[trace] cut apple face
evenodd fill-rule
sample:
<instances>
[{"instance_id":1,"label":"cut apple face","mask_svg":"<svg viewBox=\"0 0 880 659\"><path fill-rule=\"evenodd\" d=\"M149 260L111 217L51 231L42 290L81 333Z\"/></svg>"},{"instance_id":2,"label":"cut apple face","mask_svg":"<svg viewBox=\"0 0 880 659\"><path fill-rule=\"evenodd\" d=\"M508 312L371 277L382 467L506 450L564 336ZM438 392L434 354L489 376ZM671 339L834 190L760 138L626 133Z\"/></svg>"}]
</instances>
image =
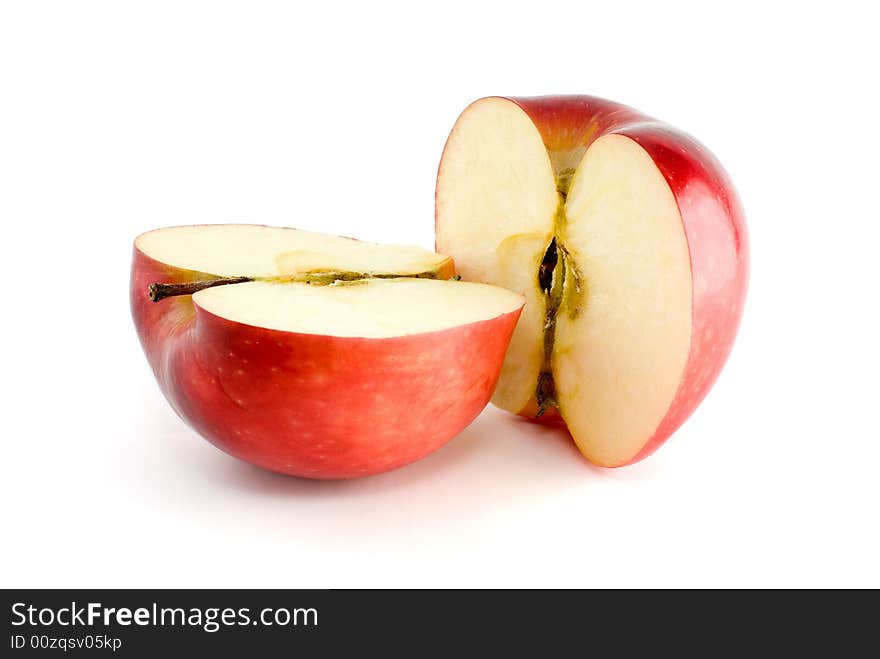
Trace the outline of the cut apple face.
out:
<instances>
[{"instance_id":1,"label":"cut apple face","mask_svg":"<svg viewBox=\"0 0 880 659\"><path fill-rule=\"evenodd\" d=\"M632 461L654 435L674 401L687 366L692 336L692 276L688 243L675 195L654 160L638 142L620 133L603 134L586 145L576 139L564 149L550 152L535 121L516 101L490 97L472 104L460 117L449 138L439 170L436 199L436 249L452 256L463 279L491 283L523 294L527 302L506 358L492 402L504 409L533 418L560 414L582 453L595 464L614 467Z\"/></svg>"},{"instance_id":2,"label":"cut apple face","mask_svg":"<svg viewBox=\"0 0 880 659\"><path fill-rule=\"evenodd\" d=\"M436 243L439 250L448 249L455 254L456 269L464 280L488 282L514 290L525 297L526 304L512 341L493 400L496 405L512 412L522 411L534 395L544 359L545 300L536 275L553 236L555 214L560 202L553 170L540 135L527 115L505 99L487 99L471 106L461 117L449 138L438 177L436 200Z\"/></svg>"},{"instance_id":3,"label":"cut apple face","mask_svg":"<svg viewBox=\"0 0 880 659\"><path fill-rule=\"evenodd\" d=\"M691 341L692 286L688 247L676 203L664 178L642 148L628 137L611 134L599 139L591 145L575 174L565 204L565 218L557 229L557 244L565 246L564 292L557 320L550 367L556 385L556 402L573 436L582 438L589 455L601 464L613 464L636 455L660 423L672 403L685 369ZM577 281L566 275L566 270L578 273Z\"/></svg>"},{"instance_id":4,"label":"cut apple face","mask_svg":"<svg viewBox=\"0 0 880 659\"><path fill-rule=\"evenodd\" d=\"M178 269L212 274L218 277L254 277L267 278L316 273L346 272L366 275L391 274L398 276L433 275L437 278L448 278L454 274L451 259L418 247L376 244L349 238L289 228L232 224L183 226L166 228L143 233L136 240L137 249L159 262L171 265Z\"/></svg>"},{"instance_id":5,"label":"cut apple face","mask_svg":"<svg viewBox=\"0 0 880 659\"><path fill-rule=\"evenodd\" d=\"M228 453L256 465L282 473L318 479L353 478L382 472L413 462L440 447L467 426L488 403L524 301L520 295L492 285L455 281L452 260L421 248L379 245L298 230L243 225L166 228L136 238L131 288L132 312L141 341L163 393L180 416L204 437Z\"/></svg>"},{"instance_id":6,"label":"cut apple face","mask_svg":"<svg viewBox=\"0 0 880 659\"><path fill-rule=\"evenodd\" d=\"M464 325L485 321L517 311L522 305L522 297L503 289L465 282L396 278L392 279L369 279L324 286L298 283L256 282L210 288L194 294L193 301L200 308L224 319L277 331L337 337L384 339L447 330Z\"/></svg>"}]
</instances>

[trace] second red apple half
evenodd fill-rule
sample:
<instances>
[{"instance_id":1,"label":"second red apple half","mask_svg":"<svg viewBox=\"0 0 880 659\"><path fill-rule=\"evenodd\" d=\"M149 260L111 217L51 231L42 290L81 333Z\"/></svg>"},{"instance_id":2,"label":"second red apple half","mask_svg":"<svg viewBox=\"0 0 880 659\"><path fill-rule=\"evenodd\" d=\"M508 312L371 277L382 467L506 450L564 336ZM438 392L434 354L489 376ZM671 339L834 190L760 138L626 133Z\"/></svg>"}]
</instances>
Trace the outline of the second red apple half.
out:
<instances>
[{"instance_id":1,"label":"second red apple half","mask_svg":"<svg viewBox=\"0 0 880 659\"><path fill-rule=\"evenodd\" d=\"M202 225L160 229L143 234L135 240L130 296L135 325L149 363L167 400L182 419L219 448L247 462L282 473L318 479L350 478L383 472L417 460L440 447L467 426L488 403L524 300L503 288L450 280L454 266L449 258L415 247L372 244L346 238L291 229L246 225Z\"/></svg>"},{"instance_id":2,"label":"second red apple half","mask_svg":"<svg viewBox=\"0 0 880 659\"><path fill-rule=\"evenodd\" d=\"M621 466L649 456L692 412L710 389L731 350L743 308L748 270L747 236L741 205L729 177L705 147L686 134L622 105L586 95L530 98L484 98L472 104L461 115L449 136L439 169L436 193L436 249L452 257L462 278L502 286L522 294L528 300L507 353L493 403L507 410L532 418L562 419L583 455L600 466Z\"/></svg>"}]
</instances>

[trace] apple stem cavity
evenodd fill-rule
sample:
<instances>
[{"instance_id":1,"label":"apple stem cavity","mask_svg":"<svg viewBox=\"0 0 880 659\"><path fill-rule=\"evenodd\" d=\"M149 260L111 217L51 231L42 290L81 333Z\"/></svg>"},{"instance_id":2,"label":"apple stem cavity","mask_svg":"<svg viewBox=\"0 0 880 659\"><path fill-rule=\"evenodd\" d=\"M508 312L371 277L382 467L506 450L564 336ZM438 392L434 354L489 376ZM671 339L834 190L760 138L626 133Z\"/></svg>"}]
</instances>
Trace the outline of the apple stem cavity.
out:
<instances>
[{"instance_id":1,"label":"apple stem cavity","mask_svg":"<svg viewBox=\"0 0 880 659\"><path fill-rule=\"evenodd\" d=\"M556 186L562 202L564 204L567 199L568 192L570 187L571 181L575 172L575 168L568 168L559 172L556 176Z\"/></svg>"}]
</instances>

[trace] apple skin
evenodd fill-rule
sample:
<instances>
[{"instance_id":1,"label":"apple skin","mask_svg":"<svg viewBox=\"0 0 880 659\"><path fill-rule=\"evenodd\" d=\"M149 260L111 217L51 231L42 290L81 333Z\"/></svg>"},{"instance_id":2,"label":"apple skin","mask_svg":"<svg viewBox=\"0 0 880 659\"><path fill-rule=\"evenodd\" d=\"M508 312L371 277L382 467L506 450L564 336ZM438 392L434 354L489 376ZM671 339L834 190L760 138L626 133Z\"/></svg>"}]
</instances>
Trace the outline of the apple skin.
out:
<instances>
[{"instance_id":1,"label":"apple skin","mask_svg":"<svg viewBox=\"0 0 880 659\"><path fill-rule=\"evenodd\" d=\"M190 296L172 297L153 304L146 292L152 282L182 283L207 278L211 275L169 267L147 256L135 246L130 284L131 310L140 341L163 393L179 416L202 436L226 452L245 461L276 472L315 479L339 479L371 475L406 465L436 450L466 427L486 406L496 385L503 359L521 309L495 318L441 331L384 339L334 337L269 330L223 319L197 306Z\"/></svg>"},{"instance_id":2,"label":"apple skin","mask_svg":"<svg viewBox=\"0 0 880 659\"><path fill-rule=\"evenodd\" d=\"M590 96L547 96L528 98L506 97L521 108L534 122L549 153L585 149L599 137L612 133L623 135L635 141L649 154L669 185L677 203L689 249L693 284L691 345L684 373L672 403L654 433L639 452L625 464L631 464L651 455L687 419L704 398L717 378L732 348L742 315L747 286L749 263L748 239L743 210L732 182L720 164L707 148L685 133L621 104ZM520 414L532 418L538 411L533 400ZM545 422L558 423L553 414Z\"/></svg>"}]
</instances>

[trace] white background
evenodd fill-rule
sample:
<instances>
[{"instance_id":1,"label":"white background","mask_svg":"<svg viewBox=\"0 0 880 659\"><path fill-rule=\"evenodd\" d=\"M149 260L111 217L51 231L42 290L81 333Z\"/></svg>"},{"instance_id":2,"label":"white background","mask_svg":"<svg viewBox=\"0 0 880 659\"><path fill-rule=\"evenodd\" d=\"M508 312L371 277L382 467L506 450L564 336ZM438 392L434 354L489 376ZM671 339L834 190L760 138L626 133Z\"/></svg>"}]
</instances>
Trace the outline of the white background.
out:
<instances>
[{"instance_id":1,"label":"white background","mask_svg":"<svg viewBox=\"0 0 880 659\"><path fill-rule=\"evenodd\" d=\"M0 222L2 226L2 525L0 586L242 586L269 587L409 586L880 586L878 379L880 191L877 22L868 3L776 3L646 2L415 3L37 2L4 2L0 11ZM243 221L298 226L377 240L432 245L433 191L438 160L449 129L467 103L486 94L590 93L627 103L693 133L716 153L736 181L747 212L753 259L750 293L739 340L720 380L699 410L658 454L633 467L609 471L590 467L566 439L490 408L447 447L412 467L361 481L319 483L268 474L227 457L186 428L163 400L139 347L128 311L127 282L132 238L141 231L165 225Z\"/></svg>"}]
</instances>

